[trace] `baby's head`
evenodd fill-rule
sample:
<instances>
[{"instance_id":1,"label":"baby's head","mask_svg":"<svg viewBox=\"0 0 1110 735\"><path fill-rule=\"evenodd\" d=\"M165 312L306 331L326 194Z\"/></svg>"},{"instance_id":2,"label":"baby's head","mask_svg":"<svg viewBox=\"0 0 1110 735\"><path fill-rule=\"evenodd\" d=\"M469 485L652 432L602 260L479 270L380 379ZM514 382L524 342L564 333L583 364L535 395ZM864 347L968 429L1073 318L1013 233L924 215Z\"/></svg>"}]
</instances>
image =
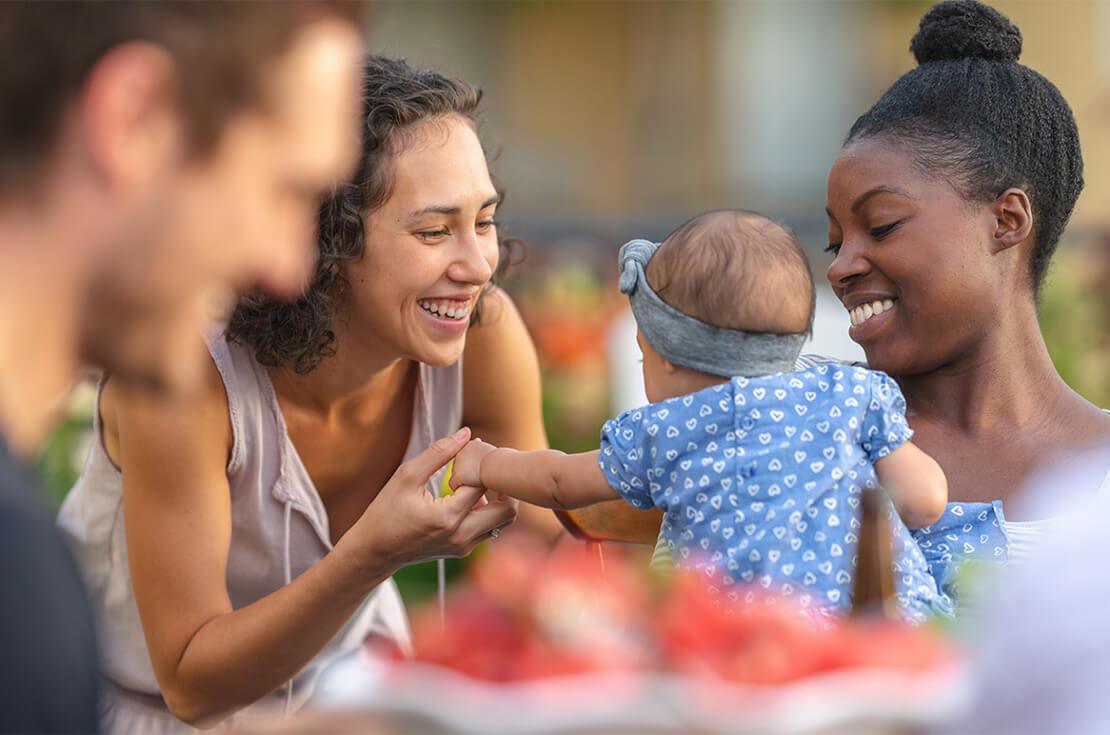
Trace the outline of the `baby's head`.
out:
<instances>
[{"instance_id":1,"label":"baby's head","mask_svg":"<svg viewBox=\"0 0 1110 735\"><path fill-rule=\"evenodd\" d=\"M680 226L663 241L645 269L648 284L661 300L679 312L714 327L745 332L808 336L811 331L815 305L814 283L806 254L793 232L759 214L738 210L721 210L702 214ZM648 397L653 402L702 389L731 378L678 365L657 353L641 329L637 337L644 355L644 376Z\"/></svg>"}]
</instances>

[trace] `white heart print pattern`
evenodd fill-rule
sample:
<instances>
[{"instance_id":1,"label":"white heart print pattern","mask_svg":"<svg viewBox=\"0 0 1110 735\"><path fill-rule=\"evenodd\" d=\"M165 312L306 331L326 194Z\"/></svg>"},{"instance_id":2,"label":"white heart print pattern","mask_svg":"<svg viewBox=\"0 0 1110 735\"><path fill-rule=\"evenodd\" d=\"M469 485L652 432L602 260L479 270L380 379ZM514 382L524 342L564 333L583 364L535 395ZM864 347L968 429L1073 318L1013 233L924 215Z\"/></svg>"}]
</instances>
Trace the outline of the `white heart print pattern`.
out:
<instances>
[{"instance_id":1,"label":"white heart print pattern","mask_svg":"<svg viewBox=\"0 0 1110 735\"><path fill-rule=\"evenodd\" d=\"M872 463L892 452L912 435L905 419L905 402L898 387L887 375L855 367L825 363L805 371L740 379L626 413L604 424L599 463L612 488L635 507L658 507L667 513L662 533L678 564L702 569L718 585L756 581L780 592L786 587L815 606L842 609L850 604L861 488L877 483ZM950 601L938 591L923 553L897 518L895 563L901 571L897 597L905 616L916 619L950 610ZM716 573L728 568L728 581Z\"/></svg>"}]
</instances>

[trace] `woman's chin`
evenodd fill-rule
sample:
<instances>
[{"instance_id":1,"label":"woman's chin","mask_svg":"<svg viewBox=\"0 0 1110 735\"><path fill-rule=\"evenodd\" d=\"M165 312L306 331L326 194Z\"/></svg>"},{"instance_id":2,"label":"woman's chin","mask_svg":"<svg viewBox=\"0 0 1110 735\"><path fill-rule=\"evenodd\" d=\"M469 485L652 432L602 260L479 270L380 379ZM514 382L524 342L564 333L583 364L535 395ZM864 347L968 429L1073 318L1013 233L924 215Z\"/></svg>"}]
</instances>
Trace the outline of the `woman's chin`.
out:
<instances>
[{"instance_id":1,"label":"woman's chin","mask_svg":"<svg viewBox=\"0 0 1110 735\"><path fill-rule=\"evenodd\" d=\"M864 347L867 365L869 369L883 372L895 378L905 377L930 372L938 368L941 362L920 354L920 350L904 349L893 349L885 345L881 348L873 345Z\"/></svg>"},{"instance_id":2,"label":"woman's chin","mask_svg":"<svg viewBox=\"0 0 1110 735\"><path fill-rule=\"evenodd\" d=\"M899 355L897 350L881 342L872 342L861 345L864 351L868 369L881 371L891 375L895 375L903 373L907 362L904 357Z\"/></svg>"},{"instance_id":3,"label":"woman's chin","mask_svg":"<svg viewBox=\"0 0 1110 735\"><path fill-rule=\"evenodd\" d=\"M454 364L461 358L465 347L465 337L448 343L427 343L420 345L414 345L415 349L410 352L410 358L436 368L443 368Z\"/></svg>"}]
</instances>

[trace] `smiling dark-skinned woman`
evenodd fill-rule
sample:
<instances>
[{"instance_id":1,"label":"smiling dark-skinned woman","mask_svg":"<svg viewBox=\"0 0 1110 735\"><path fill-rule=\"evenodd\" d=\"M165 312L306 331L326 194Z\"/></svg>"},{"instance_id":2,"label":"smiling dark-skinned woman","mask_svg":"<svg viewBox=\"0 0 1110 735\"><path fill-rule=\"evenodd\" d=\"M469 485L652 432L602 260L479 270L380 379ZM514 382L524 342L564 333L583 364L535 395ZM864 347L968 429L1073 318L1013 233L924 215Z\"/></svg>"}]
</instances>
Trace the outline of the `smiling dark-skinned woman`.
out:
<instances>
[{"instance_id":1,"label":"smiling dark-skinned woman","mask_svg":"<svg viewBox=\"0 0 1110 735\"><path fill-rule=\"evenodd\" d=\"M1082 161L1074 116L1058 89L1040 74L1020 64L1021 31L997 11L973 0L956 0L935 5L923 18L911 47L920 65L903 76L853 126L828 178L829 251L835 256L826 276L852 318L849 335L864 348L869 366L894 376L907 399L914 441L940 462L948 478L951 504L942 520L917 534L938 582L953 594L955 565L968 558L1020 564L1052 529L1054 518L1011 518L1002 513L1033 471L1052 459L1110 441L1110 416L1074 392L1056 372L1039 328L1036 301L1053 254L1082 188ZM586 536L643 543L655 540L658 518L610 506L572 515L573 524ZM1110 471L1102 486L1110 490Z\"/></svg>"}]
</instances>

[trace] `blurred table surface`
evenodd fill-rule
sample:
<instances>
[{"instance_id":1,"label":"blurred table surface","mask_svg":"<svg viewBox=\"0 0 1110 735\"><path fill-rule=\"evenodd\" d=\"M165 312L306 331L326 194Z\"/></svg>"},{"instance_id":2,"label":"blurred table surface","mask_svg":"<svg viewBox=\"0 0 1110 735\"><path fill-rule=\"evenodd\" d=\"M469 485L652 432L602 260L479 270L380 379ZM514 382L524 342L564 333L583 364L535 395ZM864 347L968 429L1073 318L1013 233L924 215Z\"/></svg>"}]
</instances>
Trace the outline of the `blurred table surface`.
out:
<instances>
[{"instance_id":1,"label":"blurred table surface","mask_svg":"<svg viewBox=\"0 0 1110 735\"><path fill-rule=\"evenodd\" d=\"M307 709L286 717L275 715L271 718L256 719L245 725L238 725L227 731L233 735L281 735L297 733L332 733L336 735L352 735L358 733L372 733L376 735L451 735L474 732L470 729L450 729L431 719L407 715L402 716L385 713L323 711ZM912 735L921 731L904 723L846 722L833 729L806 730L807 735ZM651 730L638 726L634 729L611 728L592 730L579 729L550 735L710 735L710 731L700 732L684 728L680 731L670 728Z\"/></svg>"}]
</instances>

